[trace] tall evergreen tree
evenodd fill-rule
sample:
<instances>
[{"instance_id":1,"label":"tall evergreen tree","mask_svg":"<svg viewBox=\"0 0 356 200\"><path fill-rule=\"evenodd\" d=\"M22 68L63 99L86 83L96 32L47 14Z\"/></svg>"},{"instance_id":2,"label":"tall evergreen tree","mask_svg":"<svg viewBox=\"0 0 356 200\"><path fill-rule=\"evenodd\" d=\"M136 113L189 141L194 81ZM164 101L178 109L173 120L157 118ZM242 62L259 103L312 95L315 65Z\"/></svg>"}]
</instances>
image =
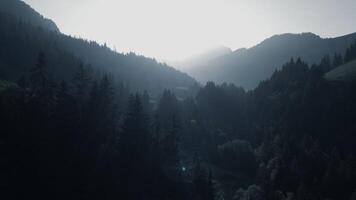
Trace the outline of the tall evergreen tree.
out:
<instances>
[{"instance_id":1,"label":"tall evergreen tree","mask_svg":"<svg viewBox=\"0 0 356 200\"><path fill-rule=\"evenodd\" d=\"M349 62L355 59L356 57L356 41L346 50L344 58L345 63L348 62Z\"/></svg>"},{"instance_id":2,"label":"tall evergreen tree","mask_svg":"<svg viewBox=\"0 0 356 200\"><path fill-rule=\"evenodd\" d=\"M320 64L320 67L324 73L325 73L331 70L332 66L330 57L331 56L327 55L323 57Z\"/></svg>"},{"instance_id":3,"label":"tall evergreen tree","mask_svg":"<svg viewBox=\"0 0 356 200\"><path fill-rule=\"evenodd\" d=\"M40 52L37 58L37 62L35 66L31 69L30 74L30 84L31 98L33 99L33 103L37 104L38 106L37 110L38 109L44 111L48 114L49 114L49 110L51 106L55 103L55 84L50 78L48 70L48 67L45 54L42 52Z\"/></svg>"},{"instance_id":4,"label":"tall evergreen tree","mask_svg":"<svg viewBox=\"0 0 356 200\"><path fill-rule=\"evenodd\" d=\"M44 53L40 52L37 59L37 62L34 68L31 69L30 79L31 87L34 96L41 96L48 95L49 90L51 86L51 83L49 77L48 68L46 58Z\"/></svg>"},{"instance_id":5,"label":"tall evergreen tree","mask_svg":"<svg viewBox=\"0 0 356 200\"><path fill-rule=\"evenodd\" d=\"M83 101L86 96L88 91L88 87L90 86L90 81L91 83L92 77L90 71L85 67L83 63L81 63L78 68L76 73L74 75L73 79L75 87L75 94L79 99Z\"/></svg>"},{"instance_id":6,"label":"tall evergreen tree","mask_svg":"<svg viewBox=\"0 0 356 200\"><path fill-rule=\"evenodd\" d=\"M101 102L103 106L106 106L106 109L110 109L111 105L112 106L114 95L114 89L110 80L109 81L109 77L106 75L104 75L100 83L99 88L100 97L102 100L102 102Z\"/></svg>"},{"instance_id":7,"label":"tall evergreen tree","mask_svg":"<svg viewBox=\"0 0 356 200\"><path fill-rule=\"evenodd\" d=\"M152 110L152 107L150 101L150 96L146 90L145 90L142 96L142 101L144 112L148 114L151 114Z\"/></svg>"},{"instance_id":8,"label":"tall evergreen tree","mask_svg":"<svg viewBox=\"0 0 356 200\"><path fill-rule=\"evenodd\" d=\"M148 159L149 157L148 153L150 148L149 137L150 137L148 128L147 117L143 110L140 96L138 94L134 95L131 95L129 101L128 111L125 117L119 139L118 148L120 162L120 178L121 184L120 186L125 197L126 198L139 199L143 191L137 192L137 188L143 189L143 183L147 181L147 177L150 175L145 172L150 164Z\"/></svg>"},{"instance_id":9,"label":"tall evergreen tree","mask_svg":"<svg viewBox=\"0 0 356 200\"><path fill-rule=\"evenodd\" d=\"M342 58L341 54L336 54L335 52L333 62L333 68L337 67L343 64L343 56Z\"/></svg>"},{"instance_id":10,"label":"tall evergreen tree","mask_svg":"<svg viewBox=\"0 0 356 200\"><path fill-rule=\"evenodd\" d=\"M170 131L170 130L172 126L173 118L175 118L174 120L179 123L180 119L180 115L178 105L178 101L175 95L169 90L165 90L162 95L159 102L157 110L157 116L160 123L161 127L164 131Z\"/></svg>"},{"instance_id":11,"label":"tall evergreen tree","mask_svg":"<svg viewBox=\"0 0 356 200\"><path fill-rule=\"evenodd\" d=\"M79 119L81 123L84 123L83 120L85 112L85 108L87 101L89 90L90 83L92 78L90 73L88 69L81 63L78 68L77 72L75 73L73 78L74 88L74 95L75 95L79 111Z\"/></svg>"}]
</instances>

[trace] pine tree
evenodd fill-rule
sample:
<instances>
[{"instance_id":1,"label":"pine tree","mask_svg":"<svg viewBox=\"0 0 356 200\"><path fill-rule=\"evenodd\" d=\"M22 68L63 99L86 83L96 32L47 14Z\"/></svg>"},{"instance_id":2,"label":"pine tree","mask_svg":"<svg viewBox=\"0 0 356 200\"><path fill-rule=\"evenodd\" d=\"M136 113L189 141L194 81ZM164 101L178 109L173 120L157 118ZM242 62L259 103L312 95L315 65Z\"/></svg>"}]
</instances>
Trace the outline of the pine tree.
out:
<instances>
[{"instance_id":1,"label":"pine tree","mask_svg":"<svg viewBox=\"0 0 356 200\"><path fill-rule=\"evenodd\" d=\"M179 122L180 121L179 116L178 105L178 101L176 97L171 91L167 90L166 89L163 93L158 105L157 112L158 119L160 123L161 127L164 131L169 131L172 127L172 120L174 117L177 122Z\"/></svg>"},{"instance_id":2,"label":"pine tree","mask_svg":"<svg viewBox=\"0 0 356 200\"><path fill-rule=\"evenodd\" d=\"M84 64L81 63L78 68L77 72L74 75L73 79L75 87L75 94L80 101L83 101L86 96L88 88L92 79L90 72L84 65Z\"/></svg>"},{"instance_id":3,"label":"pine tree","mask_svg":"<svg viewBox=\"0 0 356 200\"><path fill-rule=\"evenodd\" d=\"M149 165L151 165L149 158L149 132L147 124L147 119L142 107L140 96L138 94L130 96L128 110L124 120L117 147L120 156L119 157L120 173L121 189L125 197L129 199L135 199L140 194L137 190L144 189L142 184L147 181L150 174L146 173Z\"/></svg>"},{"instance_id":4,"label":"pine tree","mask_svg":"<svg viewBox=\"0 0 356 200\"><path fill-rule=\"evenodd\" d=\"M134 95L131 95L129 101L128 111L125 117L119 139L118 149L121 156L125 160L124 162L129 166L133 165L137 161L139 162L140 159L143 159L144 154L147 150L148 146L147 141L149 135L148 131L146 115L144 113L142 107L141 100L138 94Z\"/></svg>"},{"instance_id":5,"label":"pine tree","mask_svg":"<svg viewBox=\"0 0 356 200\"><path fill-rule=\"evenodd\" d=\"M144 135L147 131L147 121L146 116L143 111L141 100L140 96L137 94L135 95L131 95L129 100L129 104L128 111L126 115L122 129L123 129L122 134L122 139L126 139L129 140L125 142L139 142L140 138L144 137ZM129 141L130 139L136 137L134 141Z\"/></svg>"},{"instance_id":6,"label":"pine tree","mask_svg":"<svg viewBox=\"0 0 356 200\"><path fill-rule=\"evenodd\" d=\"M100 118L96 120L99 126L98 129L102 131L104 131L108 133L109 137L113 136L115 128L116 119L117 119L116 113L117 111L116 106L114 102L114 89L111 82L106 74L102 79L99 86L99 95L97 99L99 100L96 105L91 105L97 107L97 109L99 109L97 113L91 113L94 115L100 115ZM105 136L102 136L103 142L106 140Z\"/></svg>"},{"instance_id":7,"label":"pine tree","mask_svg":"<svg viewBox=\"0 0 356 200\"><path fill-rule=\"evenodd\" d=\"M102 100L102 102L101 103L108 108L110 108L112 103L113 103L114 91L112 84L107 75L106 76L105 74L100 83L99 89L100 93L100 97Z\"/></svg>"},{"instance_id":8,"label":"pine tree","mask_svg":"<svg viewBox=\"0 0 356 200\"><path fill-rule=\"evenodd\" d=\"M343 63L343 59L341 55L340 54L336 54L335 52L333 62L333 68L335 68L342 65Z\"/></svg>"},{"instance_id":9,"label":"pine tree","mask_svg":"<svg viewBox=\"0 0 356 200\"><path fill-rule=\"evenodd\" d=\"M70 89L68 85L65 81L62 81L59 86L58 92L57 95L55 118L60 131L61 131L63 135L67 134L67 138L66 139L72 138L73 140L74 135L69 135L73 133L76 128L78 124L76 124L77 117L76 113L77 109L75 103L74 97L70 94Z\"/></svg>"},{"instance_id":10,"label":"pine tree","mask_svg":"<svg viewBox=\"0 0 356 200\"><path fill-rule=\"evenodd\" d=\"M331 62L329 55L327 55L323 57L320 64L320 70L321 68L324 73L330 71L332 67Z\"/></svg>"},{"instance_id":11,"label":"pine tree","mask_svg":"<svg viewBox=\"0 0 356 200\"><path fill-rule=\"evenodd\" d=\"M178 139L179 125L177 120L175 116L172 117L171 128L166 132L168 133L163 133L163 141L161 142L163 146L163 150L164 158L163 160L167 166L171 169L175 169L178 167L179 163L179 157L178 152L179 154Z\"/></svg>"},{"instance_id":12,"label":"pine tree","mask_svg":"<svg viewBox=\"0 0 356 200\"><path fill-rule=\"evenodd\" d=\"M37 62L34 68L31 69L30 79L31 87L34 96L42 96L46 94L51 85L49 79L48 68L44 52L40 52L37 59Z\"/></svg>"},{"instance_id":13,"label":"pine tree","mask_svg":"<svg viewBox=\"0 0 356 200\"><path fill-rule=\"evenodd\" d=\"M43 52L40 52L37 59L37 62L34 68L31 69L30 76L30 87L31 95L30 95L34 103L35 103L39 106L38 109L41 110L45 111L47 109L46 113L49 114L49 107L55 103L55 84L50 80L49 75L47 63L45 55Z\"/></svg>"},{"instance_id":14,"label":"pine tree","mask_svg":"<svg viewBox=\"0 0 356 200\"><path fill-rule=\"evenodd\" d=\"M142 100L143 108L145 113L150 114L152 111L152 109L150 101L150 96L146 90L145 90L142 96Z\"/></svg>"},{"instance_id":15,"label":"pine tree","mask_svg":"<svg viewBox=\"0 0 356 200\"><path fill-rule=\"evenodd\" d=\"M91 82L92 77L88 70L86 69L82 63L81 63L78 68L77 72L75 73L73 78L74 88L74 95L76 98L77 103L79 111L79 121L83 122L83 120L85 112L86 102L88 94L89 86Z\"/></svg>"},{"instance_id":16,"label":"pine tree","mask_svg":"<svg viewBox=\"0 0 356 200\"><path fill-rule=\"evenodd\" d=\"M98 102L100 97L99 90L99 86L97 81L95 80L94 79L90 92L90 106L91 106L95 107L93 106L97 105Z\"/></svg>"},{"instance_id":17,"label":"pine tree","mask_svg":"<svg viewBox=\"0 0 356 200\"><path fill-rule=\"evenodd\" d=\"M356 57L356 40L346 51L344 58L345 63L349 62L355 59Z\"/></svg>"}]
</instances>

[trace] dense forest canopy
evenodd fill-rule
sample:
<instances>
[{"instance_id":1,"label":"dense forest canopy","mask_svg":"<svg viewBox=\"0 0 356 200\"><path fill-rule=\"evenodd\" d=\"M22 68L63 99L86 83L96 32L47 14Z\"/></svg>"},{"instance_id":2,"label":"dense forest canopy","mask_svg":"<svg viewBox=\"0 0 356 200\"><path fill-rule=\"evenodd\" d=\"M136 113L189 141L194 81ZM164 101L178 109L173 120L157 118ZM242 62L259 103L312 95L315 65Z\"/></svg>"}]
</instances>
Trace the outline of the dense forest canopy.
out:
<instances>
[{"instance_id":1,"label":"dense forest canopy","mask_svg":"<svg viewBox=\"0 0 356 200\"><path fill-rule=\"evenodd\" d=\"M356 150L354 142L356 138L356 40L347 47L344 52L323 56L318 63L311 65L299 57L290 58L267 79L260 82L255 89L249 90L227 83L218 84L211 81L200 87L192 78L154 60L132 54L121 55L95 43L73 38L17 19L11 14L0 13L0 182L1 196L5 199L94 199L172 200L298 200L317 199L354 200L356 196Z\"/></svg>"},{"instance_id":2,"label":"dense forest canopy","mask_svg":"<svg viewBox=\"0 0 356 200\"><path fill-rule=\"evenodd\" d=\"M83 66L78 67L70 81L57 82L49 76L46 54L40 52L35 65L30 69L29 79L20 79L17 83L1 81L0 94L0 113L3 131L1 137L5 178L1 184L11 193L16 194L16 199L21 199L28 195L42 198L55 197L59 199L68 197L97 199L104 198L151 199L214 199L218 198L235 199L244 199L251 195L261 199L318 199L322 198L349 199L356 186L354 135L355 130L356 90L355 81L326 81L324 74L335 67L327 56L317 65L309 66L300 59L292 59L254 90L247 92L230 84L215 85L212 81L199 90L195 97L179 101L170 90L164 91L158 102L152 102L148 92L130 95L129 89L122 84L114 84L114 80L106 75L94 76ZM16 193L17 189L25 193Z\"/></svg>"}]
</instances>

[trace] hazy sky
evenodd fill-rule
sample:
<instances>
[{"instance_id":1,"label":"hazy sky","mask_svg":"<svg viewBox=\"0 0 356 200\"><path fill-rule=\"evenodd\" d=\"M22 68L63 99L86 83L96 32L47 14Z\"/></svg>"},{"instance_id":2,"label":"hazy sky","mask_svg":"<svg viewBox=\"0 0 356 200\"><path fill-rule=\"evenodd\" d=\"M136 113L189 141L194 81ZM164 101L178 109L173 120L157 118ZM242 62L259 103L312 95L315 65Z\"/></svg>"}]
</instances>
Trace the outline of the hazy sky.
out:
<instances>
[{"instance_id":1,"label":"hazy sky","mask_svg":"<svg viewBox=\"0 0 356 200\"><path fill-rule=\"evenodd\" d=\"M43 15L54 20L63 33L98 41L100 43L106 42L110 47L115 48L120 52L134 51L139 54L163 60L178 60L200 52L218 45L223 45L234 49L253 46L266 38L276 34L291 32L295 33L306 32L313 32L324 37L332 37L342 35L356 31L356 0L24 0Z\"/></svg>"}]
</instances>

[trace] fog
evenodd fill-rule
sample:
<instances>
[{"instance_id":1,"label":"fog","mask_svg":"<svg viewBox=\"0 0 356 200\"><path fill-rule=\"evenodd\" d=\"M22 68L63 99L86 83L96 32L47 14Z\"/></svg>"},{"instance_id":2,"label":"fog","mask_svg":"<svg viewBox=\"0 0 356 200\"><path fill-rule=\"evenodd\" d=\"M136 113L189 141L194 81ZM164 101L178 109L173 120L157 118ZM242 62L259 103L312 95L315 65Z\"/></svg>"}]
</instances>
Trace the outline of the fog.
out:
<instances>
[{"instance_id":1,"label":"fog","mask_svg":"<svg viewBox=\"0 0 356 200\"><path fill-rule=\"evenodd\" d=\"M356 0L245 0L26 0L34 9L21 0L0 0L0 181L1 195L10 199L144 200L356 200L356 4ZM136 52L124 54L120 52Z\"/></svg>"},{"instance_id":2,"label":"fog","mask_svg":"<svg viewBox=\"0 0 356 200\"><path fill-rule=\"evenodd\" d=\"M45 16L54 20L62 31L67 34L107 43L110 47L120 52L127 52L131 51L161 60L173 61L182 59L218 45L223 45L234 49L253 46L265 38L275 34L290 32L294 33L307 32L313 32L324 37L332 37L350 33L356 25L355 17L356 1L352 0L337 1L333 0L316 0L312 1L304 0L295 1L285 0L260 1L254 0L152 0L148 1L140 0L60 0L24 0Z\"/></svg>"}]
</instances>

